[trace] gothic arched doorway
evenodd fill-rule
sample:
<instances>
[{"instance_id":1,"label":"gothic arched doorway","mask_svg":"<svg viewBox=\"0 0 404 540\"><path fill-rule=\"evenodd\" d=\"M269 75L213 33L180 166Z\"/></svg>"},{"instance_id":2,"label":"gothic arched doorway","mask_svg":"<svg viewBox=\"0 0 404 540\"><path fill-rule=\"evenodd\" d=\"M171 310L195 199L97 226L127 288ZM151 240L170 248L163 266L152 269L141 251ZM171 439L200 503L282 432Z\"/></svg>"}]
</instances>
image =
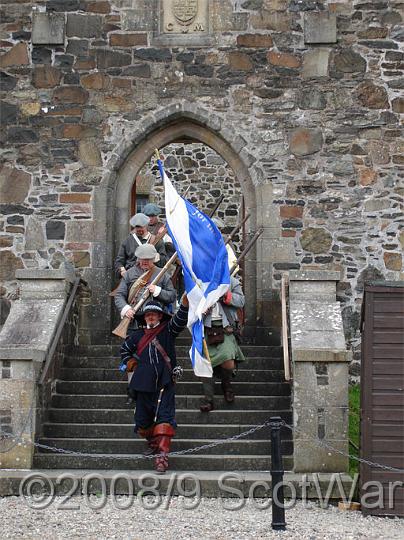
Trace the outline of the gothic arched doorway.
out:
<instances>
[{"instance_id":1,"label":"gothic arched doorway","mask_svg":"<svg viewBox=\"0 0 404 540\"><path fill-rule=\"evenodd\" d=\"M219 136L204 126L187 119L178 119L172 123L154 131L133 150L119 172L116 185L115 224L114 245L113 254L117 253L121 241L128 233L128 226L129 218L135 210L141 209L143 203L150 198L151 190L139 189L140 183L135 182L137 189L132 187L136 178L142 180L142 171L151 169L150 162L155 149L164 149L171 146L171 150L188 145L196 145L188 151L197 153L196 148L205 148L205 157L209 154L211 159L217 158L218 162L227 172L223 171L223 178L227 179L226 184L227 196L238 201L229 203L227 210L234 214L231 222L237 221L242 214L244 205L246 209L251 215L247 225L247 231L256 231L256 209L255 192L246 166L238 154ZM245 263L245 272L248 277L245 281L246 307L246 324L254 328L256 321L256 297L257 293L256 278L256 258L252 249ZM205 203L200 206L202 210L208 210L218 191L216 184L216 190L212 189ZM224 218L226 210L222 209L218 215ZM153 196L159 198L158 192L154 191ZM194 202L198 202L198 197L194 196ZM189 174L194 174L191 167ZM191 202L193 197L191 193L190 198Z\"/></svg>"}]
</instances>

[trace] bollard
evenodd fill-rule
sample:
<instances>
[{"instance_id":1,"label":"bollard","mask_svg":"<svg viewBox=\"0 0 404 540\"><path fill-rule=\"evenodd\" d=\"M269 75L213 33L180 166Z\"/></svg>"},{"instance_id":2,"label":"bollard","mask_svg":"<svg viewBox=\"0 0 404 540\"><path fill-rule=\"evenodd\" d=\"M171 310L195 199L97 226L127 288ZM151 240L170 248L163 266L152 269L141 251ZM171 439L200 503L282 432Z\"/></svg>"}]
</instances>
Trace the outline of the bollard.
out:
<instances>
[{"instance_id":1,"label":"bollard","mask_svg":"<svg viewBox=\"0 0 404 540\"><path fill-rule=\"evenodd\" d=\"M282 422L280 417L270 417L271 437L271 466L272 494L277 485L281 484L277 492L277 501L272 496L272 530L286 530L283 484L283 476L284 472L282 463L281 444L280 430Z\"/></svg>"}]
</instances>

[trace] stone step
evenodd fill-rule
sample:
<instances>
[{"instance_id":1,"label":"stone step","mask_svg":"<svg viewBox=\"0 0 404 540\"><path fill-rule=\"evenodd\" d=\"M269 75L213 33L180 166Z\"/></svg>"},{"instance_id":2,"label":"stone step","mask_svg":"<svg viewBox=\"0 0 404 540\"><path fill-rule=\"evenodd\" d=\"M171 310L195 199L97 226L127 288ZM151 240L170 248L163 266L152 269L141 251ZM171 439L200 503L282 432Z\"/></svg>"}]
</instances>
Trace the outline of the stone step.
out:
<instances>
[{"instance_id":1,"label":"stone step","mask_svg":"<svg viewBox=\"0 0 404 540\"><path fill-rule=\"evenodd\" d=\"M186 328L176 339L176 343L179 345L190 346L192 342L192 337L190 333ZM121 338L117 338L117 340L112 344L112 348L116 348L120 346L122 342Z\"/></svg>"},{"instance_id":2,"label":"stone step","mask_svg":"<svg viewBox=\"0 0 404 540\"><path fill-rule=\"evenodd\" d=\"M125 380L125 376L116 366L115 369L100 368L74 367L64 368L60 370L59 378L64 381L120 381ZM280 370L264 370L238 369L236 375L234 382L284 382L284 373ZM198 378L194 374L193 369L184 369L183 377L180 382L197 382Z\"/></svg>"},{"instance_id":3,"label":"stone step","mask_svg":"<svg viewBox=\"0 0 404 540\"><path fill-rule=\"evenodd\" d=\"M107 345L91 345L93 346L78 348L77 351L77 356L98 357L105 357L118 356L119 354L120 346L114 345L115 346ZM257 345L242 345L243 353L248 356L281 356L282 346L272 346L255 344ZM176 352L178 356L188 356L190 345L178 345L176 348Z\"/></svg>"},{"instance_id":4,"label":"stone step","mask_svg":"<svg viewBox=\"0 0 404 540\"><path fill-rule=\"evenodd\" d=\"M140 454L144 451L146 447L144 439L136 438L123 439L113 438L53 438L41 437L38 442L44 445L56 448L78 452L96 454L100 453L107 454ZM201 455L216 455L220 454L233 455L245 455L249 453L256 455L270 455L270 443L269 439L249 440L240 439L201 450L195 450L194 454ZM215 439L186 439L172 438L171 451L175 452L207 445L217 440ZM293 452L293 443L289 439L281 442L282 453L290 456ZM51 451L43 449L40 451L46 453Z\"/></svg>"},{"instance_id":5,"label":"stone step","mask_svg":"<svg viewBox=\"0 0 404 540\"><path fill-rule=\"evenodd\" d=\"M209 414L203 413L198 410L176 409L176 410L176 419L179 425L184 424L193 424L198 429L198 425L211 424L258 424L266 422L273 416L279 416L286 422L292 424L292 410L236 410L232 409L228 410L213 410ZM48 410L48 416L49 422L56 423L82 423L121 424L119 423L130 424L133 422L133 410L128 408L102 409L88 409L68 408L62 409L52 408Z\"/></svg>"},{"instance_id":6,"label":"stone step","mask_svg":"<svg viewBox=\"0 0 404 540\"><path fill-rule=\"evenodd\" d=\"M65 368L89 368L118 369L120 362L120 358L118 355L114 357L74 357L66 358L64 364ZM266 369L283 371L283 361L280 357L268 356L248 356L247 361L240 364L239 366L239 370L247 369L252 370ZM191 365L189 355L184 356L177 356L177 362L184 368L190 368Z\"/></svg>"},{"instance_id":7,"label":"stone step","mask_svg":"<svg viewBox=\"0 0 404 540\"><path fill-rule=\"evenodd\" d=\"M79 404L83 409L110 409L117 408L122 409L126 398L122 395L98 395L56 394L52 396L52 407L65 408L77 408ZM241 411L254 409L269 410L286 410L291 408L290 397L278 396L259 396L236 396L235 402L231 404L226 403L222 396L216 396L215 402L218 409L231 410L237 410ZM199 411L199 406L202 395L189 396L183 395L176 395L176 406L179 408L194 409L194 412Z\"/></svg>"},{"instance_id":8,"label":"stone step","mask_svg":"<svg viewBox=\"0 0 404 540\"><path fill-rule=\"evenodd\" d=\"M146 443L133 434L133 409L125 407L126 395L126 376L119 371L119 345L112 346L97 346L81 349L80 356L67 358L56 386L40 443L53 447L98 456L55 454L50 450L40 449L34 456L34 466L48 469L63 468L80 469L153 470L153 462L135 454L142 454ZM208 444L240 434L268 420L272 416L280 416L288 422L292 421L290 385L284 381L280 346L247 345L242 348L249 361L241 364L233 383L236 396L235 404L227 404L223 399L219 380L216 384L215 410L208 414L199 412L199 404L202 397L202 385L192 371L188 354L190 344L189 335L177 340L177 350L179 362L186 367L182 381L177 384L177 437L173 439L172 451L182 451ZM201 470L206 471L264 471L270 468L270 432L268 427L264 427L242 438L184 455L170 457L170 467L178 470L189 471ZM286 427L282 431L282 450L286 469L293 469L293 444L291 432Z\"/></svg>"},{"instance_id":9,"label":"stone step","mask_svg":"<svg viewBox=\"0 0 404 540\"><path fill-rule=\"evenodd\" d=\"M89 424L81 423L45 423L43 427L44 429L44 437L49 438L75 438L79 439L88 438L94 439L103 438L128 439L134 436L133 423L124 424L98 423ZM241 434L257 426L255 425L233 424L228 425L224 424L212 424L199 425L191 424L182 424L177 427L176 432L176 436L180 439L221 439L230 437ZM257 439L270 441L270 428L266 426L244 437L243 440L252 440ZM284 427L281 434L283 440L292 440L292 434L288 428Z\"/></svg>"},{"instance_id":10,"label":"stone step","mask_svg":"<svg viewBox=\"0 0 404 540\"><path fill-rule=\"evenodd\" d=\"M188 331L187 333L183 332L176 339L176 344L178 345L191 346L192 342L192 337L190 333Z\"/></svg>"},{"instance_id":11,"label":"stone step","mask_svg":"<svg viewBox=\"0 0 404 540\"><path fill-rule=\"evenodd\" d=\"M133 457L126 455L111 455L111 457L91 457L71 455L38 453L34 457L34 467L44 469L87 469L96 470L100 469L115 470L140 470L153 471L153 460ZM232 456L226 455L185 455L169 457L170 470L194 471L198 470L207 471L269 471L271 466L271 460L269 456L255 455L236 455ZM284 470L293 470L293 456L283 456Z\"/></svg>"},{"instance_id":12,"label":"stone step","mask_svg":"<svg viewBox=\"0 0 404 540\"><path fill-rule=\"evenodd\" d=\"M236 473L227 471L213 470L187 470L174 468L173 463L174 458L170 459L170 468L165 474L157 476L151 472L151 463L147 464L149 468L122 470L118 473L111 467L95 472L90 469L83 469L77 468L67 471L58 467L51 470L47 469L23 470L0 470L0 497L19 496L21 483L32 475L36 473L41 477L46 476L54 488L56 496L65 496L73 487L73 476L77 484L77 490L72 495L81 494L85 495L94 494L99 495L101 490L98 474L105 481L106 493L110 494L112 489L114 495L130 495L128 480L135 495L141 491L141 477L145 481L154 482L160 495L168 494L177 496L180 479L184 479L181 485L191 492L198 485L201 497L217 497L226 498L241 497L226 487L239 490L244 497L265 498L272 497L272 481L270 473L266 471L244 471L240 470ZM306 498L315 500L319 497L315 484L313 474L285 472L284 477L284 493L286 498L293 496L291 485L293 486L298 498L303 496L302 487L305 483ZM331 473L321 473L316 478L316 483L321 487L318 491L324 495L329 491L330 499L339 500L343 497L338 484L334 481ZM346 497L348 498L352 485L353 480L348 474L340 473L339 477ZM271 501L263 501L269 513ZM60 480L65 473L66 477L64 481ZM92 473L98 476L91 479ZM234 503L228 501L229 507ZM47 455L39 457L46 459ZM60 456L61 461L66 456ZM145 475L150 477L147 481ZM290 460L286 457L285 462ZM330 486L334 488L329 490Z\"/></svg>"},{"instance_id":13,"label":"stone step","mask_svg":"<svg viewBox=\"0 0 404 540\"><path fill-rule=\"evenodd\" d=\"M269 357L280 357L283 349L279 346L255 345L244 345L240 347L246 357L254 356ZM177 356L189 357L189 352L190 346L177 345L176 348L176 352Z\"/></svg>"},{"instance_id":14,"label":"stone step","mask_svg":"<svg viewBox=\"0 0 404 540\"><path fill-rule=\"evenodd\" d=\"M60 394L113 395L126 395L127 381L58 381L56 384L56 392ZM238 396L244 396L265 395L269 396L290 395L290 386L288 383L254 382L238 382L237 380L231 384L237 397ZM176 385L176 392L189 396L202 393L202 385L200 381L188 382L179 381ZM218 380L216 386L220 386Z\"/></svg>"}]
</instances>

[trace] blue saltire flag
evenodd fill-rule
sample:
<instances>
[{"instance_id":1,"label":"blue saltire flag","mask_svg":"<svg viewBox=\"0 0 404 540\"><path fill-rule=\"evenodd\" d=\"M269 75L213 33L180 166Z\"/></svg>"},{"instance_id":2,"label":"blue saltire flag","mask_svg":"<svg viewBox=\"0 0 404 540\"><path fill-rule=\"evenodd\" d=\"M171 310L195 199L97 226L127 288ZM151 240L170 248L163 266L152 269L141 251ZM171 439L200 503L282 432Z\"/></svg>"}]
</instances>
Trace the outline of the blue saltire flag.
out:
<instances>
[{"instance_id":1,"label":"blue saltire flag","mask_svg":"<svg viewBox=\"0 0 404 540\"><path fill-rule=\"evenodd\" d=\"M203 343L204 338L203 313L214 304L228 291L230 283L230 277L227 251L221 233L211 219L178 194L164 170L162 163L158 160L159 169L164 183L165 193L166 225L182 264L186 291L189 302L188 327L192 334L192 344L190 355L194 371L197 376L206 377L212 377L212 366L204 354Z\"/></svg>"}]
</instances>

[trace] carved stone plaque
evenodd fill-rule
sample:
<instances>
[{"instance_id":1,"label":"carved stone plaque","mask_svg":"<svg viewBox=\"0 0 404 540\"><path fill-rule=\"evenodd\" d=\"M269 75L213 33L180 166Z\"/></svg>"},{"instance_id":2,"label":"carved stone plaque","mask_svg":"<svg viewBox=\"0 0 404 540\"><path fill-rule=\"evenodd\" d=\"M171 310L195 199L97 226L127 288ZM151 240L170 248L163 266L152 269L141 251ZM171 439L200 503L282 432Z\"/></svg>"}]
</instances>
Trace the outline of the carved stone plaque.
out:
<instances>
[{"instance_id":1,"label":"carved stone plaque","mask_svg":"<svg viewBox=\"0 0 404 540\"><path fill-rule=\"evenodd\" d=\"M208 32L208 0L165 0L161 2L162 12L162 24L161 33L166 35L181 34L206 35Z\"/></svg>"}]
</instances>

